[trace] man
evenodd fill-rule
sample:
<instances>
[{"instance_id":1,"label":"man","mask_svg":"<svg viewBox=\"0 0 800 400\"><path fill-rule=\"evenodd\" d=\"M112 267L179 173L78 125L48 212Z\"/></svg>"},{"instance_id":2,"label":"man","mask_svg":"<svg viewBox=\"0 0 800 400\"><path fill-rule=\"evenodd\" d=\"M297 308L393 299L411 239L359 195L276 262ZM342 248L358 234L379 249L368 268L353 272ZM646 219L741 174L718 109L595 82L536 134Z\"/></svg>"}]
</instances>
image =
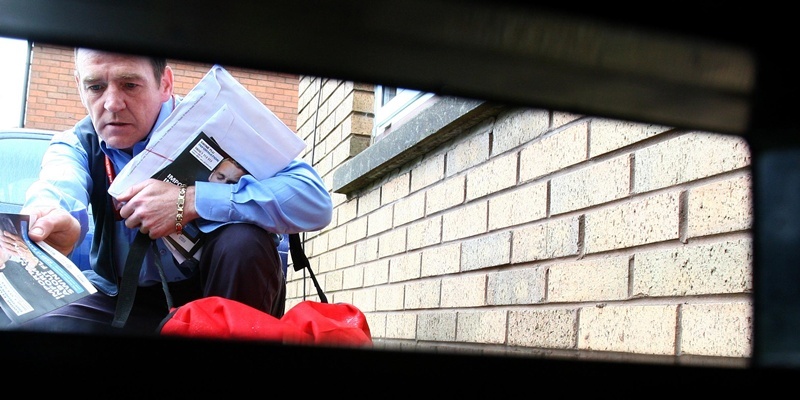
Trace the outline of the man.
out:
<instances>
[{"instance_id":1,"label":"man","mask_svg":"<svg viewBox=\"0 0 800 400\"><path fill-rule=\"evenodd\" d=\"M147 251L140 276L134 305L125 325L125 332L153 333L168 311L160 273L156 261L160 261L175 307L200 297L219 296L236 300L278 317L283 316L285 300L285 279L276 247L277 234L323 229L331 220L332 206L330 196L317 173L304 161L296 159L273 177L259 181L248 175L235 184L203 182L184 188L152 178L135 185L116 199L111 199L106 191L115 174L146 147L152 133L174 108L177 100L173 95L173 72L164 59L154 59L82 48L75 51L75 77L82 102L89 114L72 129L55 136L44 157L39 181L31 185L23 212L31 215L30 238L35 241L43 240L64 254L69 254L88 229L88 204L92 205L96 228L92 252L92 270L84 272L99 292L23 325L21 329L79 332L117 333L120 329L111 327L128 250L137 231L155 238L158 252ZM176 221L185 224L194 220L208 233L198 262L177 263L161 239L177 230ZM179 197L185 203L181 213L176 205Z\"/></svg>"}]
</instances>

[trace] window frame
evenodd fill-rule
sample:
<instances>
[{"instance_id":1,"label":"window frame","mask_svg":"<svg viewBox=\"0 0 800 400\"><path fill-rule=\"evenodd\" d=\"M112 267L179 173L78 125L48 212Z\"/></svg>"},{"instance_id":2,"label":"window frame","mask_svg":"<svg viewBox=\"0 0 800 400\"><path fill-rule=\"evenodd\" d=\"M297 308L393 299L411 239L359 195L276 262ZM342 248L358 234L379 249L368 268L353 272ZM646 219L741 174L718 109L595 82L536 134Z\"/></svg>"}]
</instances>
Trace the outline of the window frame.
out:
<instances>
[{"instance_id":1,"label":"window frame","mask_svg":"<svg viewBox=\"0 0 800 400\"><path fill-rule=\"evenodd\" d=\"M374 120L372 134L372 138L373 142L379 140L398 128L410 118L417 114L424 109L423 107L431 98L435 97L433 93L418 91L418 90L385 86L381 85L376 85L375 90L375 100ZM384 102L385 92L390 88L396 91L391 98Z\"/></svg>"}]
</instances>

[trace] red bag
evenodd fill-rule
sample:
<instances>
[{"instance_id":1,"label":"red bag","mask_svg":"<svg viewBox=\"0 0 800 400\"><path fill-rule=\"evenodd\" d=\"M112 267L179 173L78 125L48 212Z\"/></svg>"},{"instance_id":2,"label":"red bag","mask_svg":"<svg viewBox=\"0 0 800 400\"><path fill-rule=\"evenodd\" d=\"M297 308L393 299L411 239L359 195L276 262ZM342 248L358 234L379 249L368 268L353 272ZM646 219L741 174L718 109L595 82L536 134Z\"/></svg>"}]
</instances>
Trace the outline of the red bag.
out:
<instances>
[{"instance_id":1,"label":"red bag","mask_svg":"<svg viewBox=\"0 0 800 400\"><path fill-rule=\"evenodd\" d=\"M345 303L334 304L311 301L304 301L294 306L280 319L236 301L218 297L208 297L193 301L172 310L159 327L159 332L163 335L226 339L265 340L296 344L371 345L372 341L369 327L364 314L355 306Z\"/></svg>"}]
</instances>

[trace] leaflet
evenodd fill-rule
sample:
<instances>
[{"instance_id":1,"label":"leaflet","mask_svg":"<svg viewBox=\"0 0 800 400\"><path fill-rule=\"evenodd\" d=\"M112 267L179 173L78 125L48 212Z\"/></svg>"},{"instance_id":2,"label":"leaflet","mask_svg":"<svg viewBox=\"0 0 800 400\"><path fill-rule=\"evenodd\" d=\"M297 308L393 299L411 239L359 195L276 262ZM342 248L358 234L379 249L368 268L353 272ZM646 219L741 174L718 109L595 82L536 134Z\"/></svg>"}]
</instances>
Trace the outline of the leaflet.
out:
<instances>
[{"instance_id":1,"label":"leaflet","mask_svg":"<svg viewBox=\"0 0 800 400\"><path fill-rule=\"evenodd\" d=\"M0 314L0 328L22 323L68 304L95 292L95 288L71 260L44 242L34 242L27 236L30 216L22 214L0 213L0 308L7 317L7 321Z\"/></svg>"}]
</instances>

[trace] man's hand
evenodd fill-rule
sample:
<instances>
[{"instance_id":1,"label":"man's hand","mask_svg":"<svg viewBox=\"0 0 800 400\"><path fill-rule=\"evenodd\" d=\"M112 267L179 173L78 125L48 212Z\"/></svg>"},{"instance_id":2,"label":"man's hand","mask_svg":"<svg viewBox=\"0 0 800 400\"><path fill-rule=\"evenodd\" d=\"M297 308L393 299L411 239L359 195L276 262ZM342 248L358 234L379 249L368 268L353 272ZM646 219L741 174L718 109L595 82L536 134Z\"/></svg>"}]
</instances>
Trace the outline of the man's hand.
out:
<instances>
[{"instance_id":1,"label":"man's hand","mask_svg":"<svg viewBox=\"0 0 800 400\"><path fill-rule=\"evenodd\" d=\"M21 213L30 215L30 226L28 231L28 235L30 239L36 242L43 241L63 254L67 256L72 252L80 236L81 227L79 221L66 211L60 208L24 208Z\"/></svg>"},{"instance_id":2,"label":"man's hand","mask_svg":"<svg viewBox=\"0 0 800 400\"><path fill-rule=\"evenodd\" d=\"M179 186L170 183L154 179L149 179L131 187L116 200L124 204L120 210L120 215L125 219L125 225L130 228L138 228L143 234L148 234L151 239L161 238L175 232ZM195 186L187 186L182 223L185 224L197 218L197 214L194 206Z\"/></svg>"}]
</instances>

